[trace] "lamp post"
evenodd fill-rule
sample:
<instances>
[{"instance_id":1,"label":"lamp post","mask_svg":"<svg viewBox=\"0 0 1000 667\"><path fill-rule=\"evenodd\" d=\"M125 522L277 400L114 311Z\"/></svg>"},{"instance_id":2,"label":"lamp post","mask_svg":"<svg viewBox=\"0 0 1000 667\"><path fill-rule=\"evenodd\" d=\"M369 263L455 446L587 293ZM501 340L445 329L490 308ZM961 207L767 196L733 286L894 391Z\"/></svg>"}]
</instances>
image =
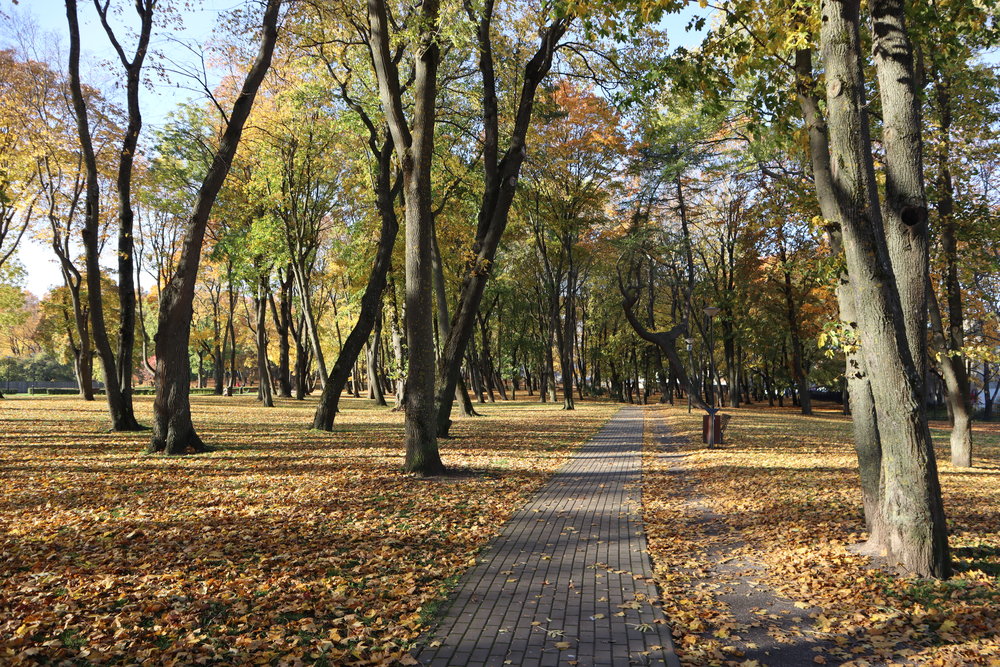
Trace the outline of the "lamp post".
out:
<instances>
[{"instance_id":1,"label":"lamp post","mask_svg":"<svg viewBox=\"0 0 1000 667\"><path fill-rule=\"evenodd\" d=\"M720 312L720 308L713 306L707 306L703 311L708 319L708 330L707 334L708 342L709 366L709 383L714 382L715 373L714 362L714 317ZM714 385L710 394L708 421L708 449L714 448L715 444L715 415L717 411L715 404L715 396L716 388Z\"/></svg>"}]
</instances>

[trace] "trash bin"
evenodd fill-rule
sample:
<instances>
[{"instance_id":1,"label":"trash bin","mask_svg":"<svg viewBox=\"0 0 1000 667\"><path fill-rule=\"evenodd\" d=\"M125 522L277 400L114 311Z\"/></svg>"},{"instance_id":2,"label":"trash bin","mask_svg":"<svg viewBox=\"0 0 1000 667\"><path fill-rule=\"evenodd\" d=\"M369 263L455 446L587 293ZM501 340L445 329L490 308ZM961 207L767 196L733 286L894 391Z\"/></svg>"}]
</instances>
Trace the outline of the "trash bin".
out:
<instances>
[{"instance_id":1,"label":"trash bin","mask_svg":"<svg viewBox=\"0 0 1000 667\"><path fill-rule=\"evenodd\" d=\"M711 416L714 428L714 437L713 441L716 446L723 443L722 419L720 414L716 414ZM709 431L710 415L703 415L703 443L709 443Z\"/></svg>"}]
</instances>

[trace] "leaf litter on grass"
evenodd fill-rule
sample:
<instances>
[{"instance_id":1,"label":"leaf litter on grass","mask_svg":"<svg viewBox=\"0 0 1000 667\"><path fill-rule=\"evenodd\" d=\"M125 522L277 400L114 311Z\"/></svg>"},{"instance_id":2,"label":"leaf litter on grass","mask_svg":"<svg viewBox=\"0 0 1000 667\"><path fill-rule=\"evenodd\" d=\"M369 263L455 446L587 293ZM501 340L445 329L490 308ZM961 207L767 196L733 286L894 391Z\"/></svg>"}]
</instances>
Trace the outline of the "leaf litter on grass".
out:
<instances>
[{"instance_id":1,"label":"leaf litter on grass","mask_svg":"<svg viewBox=\"0 0 1000 667\"><path fill-rule=\"evenodd\" d=\"M721 585L706 576L714 549L729 539L744 544L729 555L763 567L753 576L802 610L797 631L836 647L814 657L816 664L873 665L892 664L977 665L1000 667L1000 443L1000 427L976 424L975 469L956 469L948 464L946 424L932 424L956 571L951 581L928 581L886 572L847 548L865 538L857 469L848 419L829 409L807 418L789 410L752 407L726 411L734 415L721 448L707 451L700 442L700 416L665 406L649 407L653 419L665 420L681 441L675 456L683 457L683 479L672 470L677 462L648 448L645 461L644 510L651 551L682 661L688 664L740 665L746 663L730 636L745 629L719 599ZM716 518L706 524L684 500L684 488L693 487ZM790 640L783 621L775 633L777 641ZM773 620L762 610L761 621Z\"/></svg>"},{"instance_id":2,"label":"leaf litter on grass","mask_svg":"<svg viewBox=\"0 0 1000 667\"><path fill-rule=\"evenodd\" d=\"M196 426L217 452L195 457L177 458L142 455L148 434L108 434L104 406L68 398L8 399L0 410L0 664L302 664L355 665L406 664L408 650L431 615L424 613L441 595L445 583L473 563L475 553L568 456L609 418L616 408L610 404L584 403L571 420L555 407L524 402L488 406L486 417L456 421L453 439L440 443L444 461L457 475L424 480L401 472L403 415L346 398L333 434L307 430L315 403L283 400L273 409L260 408L250 397L193 397ZM139 418L149 420L151 400L137 396Z\"/></svg>"}]
</instances>

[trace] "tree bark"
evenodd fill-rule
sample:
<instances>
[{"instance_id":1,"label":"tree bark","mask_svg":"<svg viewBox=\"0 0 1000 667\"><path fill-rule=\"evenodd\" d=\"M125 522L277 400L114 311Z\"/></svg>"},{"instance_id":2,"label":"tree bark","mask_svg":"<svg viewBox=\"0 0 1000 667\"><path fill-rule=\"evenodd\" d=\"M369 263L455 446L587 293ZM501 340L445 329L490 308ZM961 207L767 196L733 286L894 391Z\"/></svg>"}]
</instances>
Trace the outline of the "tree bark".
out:
<instances>
[{"instance_id":1,"label":"tree bark","mask_svg":"<svg viewBox=\"0 0 1000 667\"><path fill-rule=\"evenodd\" d=\"M86 278L92 334L104 370L105 388L113 430L118 431L134 431L142 429L135 419L130 398L130 390L124 394L119 380L115 356L107 330L103 306L99 250L100 216L100 190L96 156L91 135L87 108L83 93L79 70L80 50L80 35L76 0L66 0L66 11L70 35L69 66L70 89L80 143L86 169L85 210L83 236L85 250ZM131 285L132 276L130 272L127 279Z\"/></svg>"},{"instance_id":2,"label":"tree bark","mask_svg":"<svg viewBox=\"0 0 1000 667\"><path fill-rule=\"evenodd\" d=\"M134 213L132 205L132 182L134 159L143 122L139 100L142 69L148 50L157 0L136 0L134 7L141 21L135 51L131 59L125 53L108 21L108 4L94 1L102 24L126 72L127 125L119 154L119 166L116 181L118 196L118 290L120 306L119 321L119 344L116 362L121 404L129 425L128 430L136 430L140 428L134 417L132 394L132 379L134 367L133 353L135 342L136 316L136 302L134 248Z\"/></svg>"},{"instance_id":3,"label":"tree bark","mask_svg":"<svg viewBox=\"0 0 1000 667\"><path fill-rule=\"evenodd\" d=\"M378 133L374 125L369 121L369 147L378 160L378 172L376 180L376 206L380 216L381 225L376 254L360 304L358 319L341 348L322 393L313 421L313 428L328 431L332 430L340 399L362 347L372 332L386 285L399 225L394 206L394 202L401 188L401 181L392 164L393 142L389 137L379 146ZM401 398L398 382L396 400L398 405Z\"/></svg>"},{"instance_id":4,"label":"tree bark","mask_svg":"<svg viewBox=\"0 0 1000 667\"><path fill-rule=\"evenodd\" d=\"M509 145L502 159L498 159L499 121L491 30L494 0L486 0L477 28L477 36L483 87L484 189L478 218L476 240L472 249L474 259L468 263L461 287L458 307L453 315L452 326L444 346L438 367L437 416L437 434L447 436L451 422L452 399L465 349L474 330L475 320L500 242L508 220L521 167L526 155L525 141L532 114L536 90L549 71L557 44L569 26L570 18L557 18L540 30L540 45L525 67Z\"/></svg>"},{"instance_id":5,"label":"tree bark","mask_svg":"<svg viewBox=\"0 0 1000 667\"><path fill-rule=\"evenodd\" d=\"M196 432L191 418L189 394L190 382L190 364L188 352L194 293L205 231L211 210L229 170L258 89L270 65L277 36L277 22L281 0L268 0L263 17L261 39L257 55L230 113L229 121L198 194L191 215L186 224L183 243L175 271L161 294L157 332L155 337L156 353L157 391L154 403L154 425L150 451L178 455L191 451L200 452L208 449Z\"/></svg>"},{"instance_id":6,"label":"tree bark","mask_svg":"<svg viewBox=\"0 0 1000 667\"><path fill-rule=\"evenodd\" d=\"M274 407L270 374L267 351L268 342L267 337L267 328L266 324L267 318L269 283L269 276L263 274L259 281L255 300L257 364L259 381L259 397L264 407Z\"/></svg>"},{"instance_id":7,"label":"tree bark","mask_svg":"<svg viewBox=\"0 0 1000 667\"><path fill-rule=\"evenodd\" d=\"M939 307L932 286L928 285L928 299L932 310L931 323L941 330L941 339L935 343L943 356L941 365L946 384L948 402L952 416L952 428L950 436L951 462L955 467L972 467L972 423L971 388L962 350L964 346L964 318L961 287L958 269L957 231L954 216L954 192L950 166L951 154L952 98L949 83L942 75L938 75L935 85L935 98L941 120L941 137L938 155L938 195L937 208L940 220L941 251L944 256L946 269L944 278L948 318L947 335L942 325ZM938 308L936 315L932 311Z\"/></svg>"},{"instance_id":8,"label":"tree bark","mask_svg":"<svg viewBox=\"0 0 1000 667\"><path fill-rule=\"evenodd\" d=\"M858 458L866 525L873 545L881 542L881 472L882 448L870 379L865 361L855 340L847 344L845 367L856 453ZM799 50L796 54L796 66L798 99L809 136L811 162L818 203L826 224L832 252L838 256L843 252L842 224L831 162L828 129L822 115L812 67L812 53L808 50ZM847 272L843 271L839 276L836 291L840 318L845 332L850 331L856 340L858 323L851 280ZM773 391L768 394L769 405L774 405Z\"/></svg>"},{"instance_id":9,"label":"tree bark","mask_svg":"<svg viewBox=\"0 0 1000 667\"><path fill-rule=\"evenodd\" d=\"M437 446L435 423L435 361L431 269L433 249L433 223L431 182L438 69L440 49L437 39L439 0L426 0L419 8L421 25L414 57L414 104L411 129L404 117L402 95L396 63L391 59L388 13L384 0L368 0L369 43L383 109L400 160L405 198L405 273L406 277L405 296L408 364L405 430L406 450L404 470L424 475L437 475L445 471Z\"/></svg>"},{"instance_id":10,"label":"tree bark","mask_svg":"<svg viewBox=\"0 0 1000 667\"><path fill-rule=\"evenodd\" d=\"M284 274L279 268L279 298L276 305L273 295L270 299L270 304L278 338L279 356L277 385L278 383L279 396L291 399L290 337L290 330L292 318L292 307L291 290L293 278L290 267L286 267Z\"/></svg>"},{"instance_id":11,"label":"tree bark","mask_svg":"<svg viewBox=\"0 0 1000 667\"><path fill-rule=\"evenodd\" d=\"M853 287L862 349L870 374L883 451L882 464L883 493L881 507L885 529L882 544L875 545L893 562L920 576L948 577L950 569L944 516L923 399L923 381L910 349L897 278L909 283L915 277L903 266L894 274L877 194L865 98L859 34L859 0L826 0L822 3L821 40L826 67L831 156L847 264ZM885 17L884 7L874 14Z\"/></svg>"}]
</instances>

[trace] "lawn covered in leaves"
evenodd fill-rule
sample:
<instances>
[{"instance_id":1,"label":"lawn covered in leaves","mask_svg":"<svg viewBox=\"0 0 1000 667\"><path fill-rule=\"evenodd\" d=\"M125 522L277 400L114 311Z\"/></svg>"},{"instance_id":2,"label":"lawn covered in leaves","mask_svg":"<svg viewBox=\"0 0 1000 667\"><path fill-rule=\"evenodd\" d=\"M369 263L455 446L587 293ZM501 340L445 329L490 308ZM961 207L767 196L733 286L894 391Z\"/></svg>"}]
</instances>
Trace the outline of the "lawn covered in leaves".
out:
<instances>
[{"instance_id":1,"label":"lawn covered in leaves","mask_svg":"<svg viewBox=\"0 0 1000 667\"><path fill-rule=\"evenodd\" d=\"M932 423L956 574L950 581L929 581L896 575L875 566L846 548L865 538L856 459L849 420L831 407L807 418L790 409L748 408L724 411L733 415L723 447L709 452L701 443L701 416L667 406L650 406L646 417L666 421L681 441L677 457L656 456L656 444L647 436L644 506L650 545L681 658L687 664L759 664L742 658L737 641L749 624L738 622L716 598L718 587L698 581L697 570L711 567L712 553L724 545L728 556L762 565L757 578L802 611L800 617L780 621L760 615L758 624L780 643L804 639L824 646L812 660L817 664L871 665L875 664L1000 665L1000 424L975 424L974 469L956 469L949 464L947 424ZM693 493L716 517L707 523L688 504Z\"/></svg>"},{"instance_id":2,"label":"lawn covered in leaves","mask_svg":"<svg viewBox=\"0 0 1000 667\"><path fill-rule=\"evenodd\" d=\"M611 404L581 403L571 419L555 405L520 402L482 406L485 417L456 420L453 439L441 442L443 461L457 474L424 480L401 472L403 415L356 400L344 399L334 434L308 430L315 403L283 400L273 409L260 408L251 397L192 397L195 424L215 453L177 459L143 454L148 434L108 434L104 403L59 397L11 398L0 404L0 664L384 664L400 660L430 619L446 584L473 563L475 554L535 489L617 409ZM150 423L151 398L136 398L140 420Z\"/></svg>"}]
</instances>

